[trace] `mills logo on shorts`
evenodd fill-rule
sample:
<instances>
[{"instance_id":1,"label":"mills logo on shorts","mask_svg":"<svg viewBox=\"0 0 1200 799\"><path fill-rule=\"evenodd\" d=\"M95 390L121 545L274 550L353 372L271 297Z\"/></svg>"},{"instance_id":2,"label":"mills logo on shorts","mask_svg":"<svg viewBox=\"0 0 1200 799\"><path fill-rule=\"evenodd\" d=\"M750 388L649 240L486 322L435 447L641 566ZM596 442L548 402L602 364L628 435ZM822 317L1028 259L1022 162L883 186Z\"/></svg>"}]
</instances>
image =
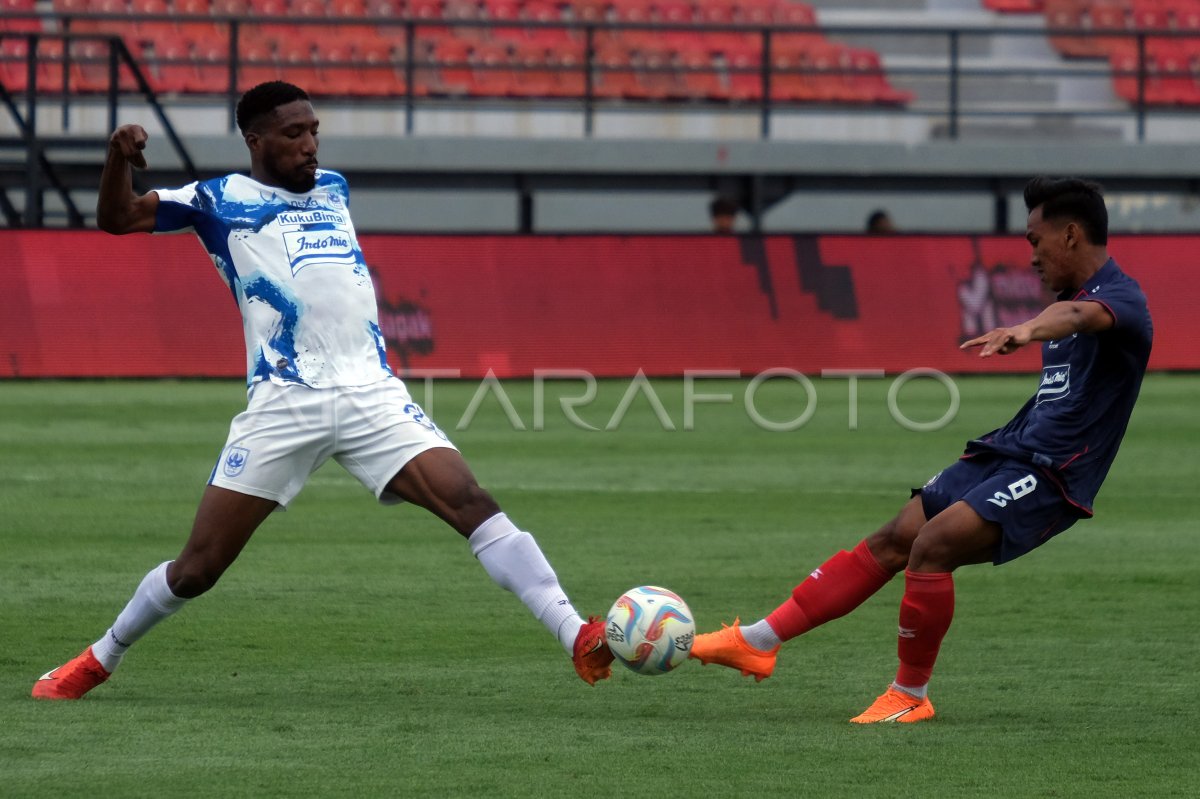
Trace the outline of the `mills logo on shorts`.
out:
<instances>
[{"instance_id":1,"label":"mills logo on shorts","mask_svg":"<svg viewBox=\"0 0 1200 799\"><path fill-rule=\"evenodd\" d=\"M222 471L225 476L231 478L240 475L244 469L248 460L250 453L248 449L238 446L231 446L227 448L223 461Z\"/></svg>"}]
</instances>

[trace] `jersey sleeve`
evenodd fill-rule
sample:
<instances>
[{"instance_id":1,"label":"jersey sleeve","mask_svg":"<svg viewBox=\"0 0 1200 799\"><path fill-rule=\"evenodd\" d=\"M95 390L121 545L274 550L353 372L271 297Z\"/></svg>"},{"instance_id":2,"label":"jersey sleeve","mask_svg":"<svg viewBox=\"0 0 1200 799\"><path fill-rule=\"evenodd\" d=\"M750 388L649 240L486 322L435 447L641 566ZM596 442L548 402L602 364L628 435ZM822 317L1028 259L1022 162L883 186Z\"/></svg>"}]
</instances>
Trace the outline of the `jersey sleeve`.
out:
<instances>
[{"instance_id":1,"label":"jersey sleeve","mask_svg":"<svg viewBox=\"0 0 1200 799\"><path fill-rule=\"evenodd\" d=\"M1114 319L1113 331L1129 333L1140 331L1145 327L1148 314L1146 299L1140 290L1129 286L1119 286L1108 292L1103 291L1095 295L1084 298L1084 301L1097 302L1106 308Z\"/></svg>"},{"instance_id":2,"label":"jersey sleeve","mask_svg":"<svg viewBox=\"0 0 1200 799\"><path fill-rule=\"evenodd\" d=\"M159 198L154 227L154 233L174 233L191 231L195 229L198 219L203 213L196 203L198 182L194 182L183 187L175 189L154 189Z\"/></svg>"}]
</instances>

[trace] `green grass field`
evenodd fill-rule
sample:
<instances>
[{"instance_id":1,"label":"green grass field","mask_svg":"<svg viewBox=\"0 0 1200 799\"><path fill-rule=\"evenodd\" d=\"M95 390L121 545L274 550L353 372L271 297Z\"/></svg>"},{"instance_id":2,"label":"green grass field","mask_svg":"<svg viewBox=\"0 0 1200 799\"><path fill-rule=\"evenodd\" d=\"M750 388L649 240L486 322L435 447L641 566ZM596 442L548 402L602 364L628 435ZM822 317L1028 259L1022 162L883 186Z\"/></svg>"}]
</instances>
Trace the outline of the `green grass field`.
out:
<instances>
[{"instance_id":1,"label":"green grass field","mask_svg":"<svg viewBox=\"0 0 1200 799\"><path fill-rule=\"evenodd\" d=\"M1199 376L1156 375L1148 379L1120 456L1097 502L1097 516L1012 565L968 567L956 575L958 609L930 691L939 716L928 724L863 727L847 724L894 676L898 579L852 615L785 645L774 677L758 685L731 671L690 662L672 675L648 679L622 669L593 689L578 680L560 647L514 598L493 585L460 538L416 508L383 508L333 463L318 472L289 512L271 518L216 589L146 636L112 680L80 703L40 703L27 698L34 679L101 635L147 570L178 552L231 416L245 404L242 388L231 382L0 382L0 796L493 797L643 796L1120 797L1196 796L1200 767L1197 700L1200 541L1194 507L1200 463ZM688 599L702 630L766 614L817 564L887 521L916 485L956 458L964 441L1005 421L1034 388L1035 377L958 379L962 405L954 421L936 433L906 430L888 415L886 380L860 381L856 430L850 430L847 381L814 380L819 403L807 424L792 432L770 432L753 423L742 405L747 383L704 381L697 392L731 394L732 401L696 405L692 429L685 431L682 383L651 384L675 430L666 430L644 392L637 394L613 431L587 432L568 421L555 395L581 395L580 384L550 385L543 430L534 430L532 382L504 383L504 394L526 430L517 430L492 392L458 431L478 384L437 383L432 411L515 522L536 535L580 611L602 614L624 589L644 582L669 586ZM947 389L927 379L904 386L898 404L912 420L935 420L947 409ZM795 383L774 380L754 395L758 413L775 421L799 417L805 396ZM595 428L608 426L630 383L604 380L594 402L574 410Z\"/></svg>"}]
</instances>

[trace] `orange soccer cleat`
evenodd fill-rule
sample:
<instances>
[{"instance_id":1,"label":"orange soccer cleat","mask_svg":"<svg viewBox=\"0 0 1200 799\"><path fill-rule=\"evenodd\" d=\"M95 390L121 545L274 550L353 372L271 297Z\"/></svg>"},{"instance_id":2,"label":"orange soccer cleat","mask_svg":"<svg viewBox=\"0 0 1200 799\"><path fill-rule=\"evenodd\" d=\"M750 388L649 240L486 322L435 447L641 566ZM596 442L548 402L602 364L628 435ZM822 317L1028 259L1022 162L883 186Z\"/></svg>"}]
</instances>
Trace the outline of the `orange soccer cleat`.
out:
<instances>
[{"instance_id":1,"label":"orange soccer cleat","mask_svg":"<svg viewBox=\"0 0 1200 799\"><path fill-rule=\"evenodd\" d=\"M930 719L935 715L933 706L927 697L919 699L890 686L885 693L878 697L870 707L861 714L851 719L852 723L866 724L895 722L900 723L911 723Z\"/></svg>"},{"instance_id":2,"label":"orange soccer cleat","mask_svg":"<svg viewBox=\"0 0 1200 799\"><path fill-rule=\"evenodd\" d=\"M575 669L579 676L590 685L594 685L597 681L609 678L611 674L611 667L614 657L608 647L605 632L605 620L593 615L581 628L574 643L572 656Z\"/></svg>"},{"instance_id":3,"label":"orange soccer cleat","mask_svg":"<svg viewBox=\"0 0 1200 799\"><path fill-rule=\"evenodd\" d=\"M111 673L106 671L94 656L90 645L86 650L72 660L40 677L33 687L32 694L34 698L55 700L80 699L89 691L109 678Z\"/></svg>"},{"instance_id":4,"label":"orange soccer cleat","mask_svg":"<svg viewBox=\"0 0 1200 799\"><path fill-rule=\"evenodd\" d=\"M739 620L735 619L733 626L723 625L720 631L697 635L694 641L689 657L700 660L703 665L713 663L739 670L743 676L754 676L756 681L762 681L773 673L779 646L769 651L759 650L749 645L745 640L739 628Z\"/></svg>"}]
</instances>

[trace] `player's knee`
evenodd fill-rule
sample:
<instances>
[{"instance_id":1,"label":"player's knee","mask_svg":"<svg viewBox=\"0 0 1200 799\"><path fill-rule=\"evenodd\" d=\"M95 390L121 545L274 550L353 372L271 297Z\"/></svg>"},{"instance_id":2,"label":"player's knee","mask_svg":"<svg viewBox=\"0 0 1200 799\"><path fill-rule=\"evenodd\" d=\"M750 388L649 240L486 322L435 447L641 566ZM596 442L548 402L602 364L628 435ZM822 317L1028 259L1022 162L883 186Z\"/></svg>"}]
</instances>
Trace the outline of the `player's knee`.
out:
<instances>
[{"instance_id":1,"label":"player's knee","mask_svg":"<svg viewBox=\"0 0 1200 799\"><path fill-rule=\"evenodd\" d=\"M909 559L910 567L915 568L926 566L932 567L942 571L952 571L957 551L953 539L945 534L941 528L933 524L926 524L921 530L913 543Z\"/></svg>"},{"instance_id":2,"label":"player's knee","mask_svg":"<svg viewBox=\"0 0 1200 799\"><path fill-rule=\"evenodd\" d=\"M194 598L208 591L216 584L224 570L198 560L177 559L168 570L167 577L168 586L174 595L181 598Z\"/></svg>"},{"instance_id":3,"label":"player's knee","mask_svg":"<svg viewBox=\"0 0 1200 799\"><path fill-rule=\"evenodd\" d=\"M912 543L912 536L904 531L896 521L892 521L867 538L867 545L871 553L879 563L881 567L891 573L897 573L904 570L908 565Z\"/></svg>"}]
</instances>

